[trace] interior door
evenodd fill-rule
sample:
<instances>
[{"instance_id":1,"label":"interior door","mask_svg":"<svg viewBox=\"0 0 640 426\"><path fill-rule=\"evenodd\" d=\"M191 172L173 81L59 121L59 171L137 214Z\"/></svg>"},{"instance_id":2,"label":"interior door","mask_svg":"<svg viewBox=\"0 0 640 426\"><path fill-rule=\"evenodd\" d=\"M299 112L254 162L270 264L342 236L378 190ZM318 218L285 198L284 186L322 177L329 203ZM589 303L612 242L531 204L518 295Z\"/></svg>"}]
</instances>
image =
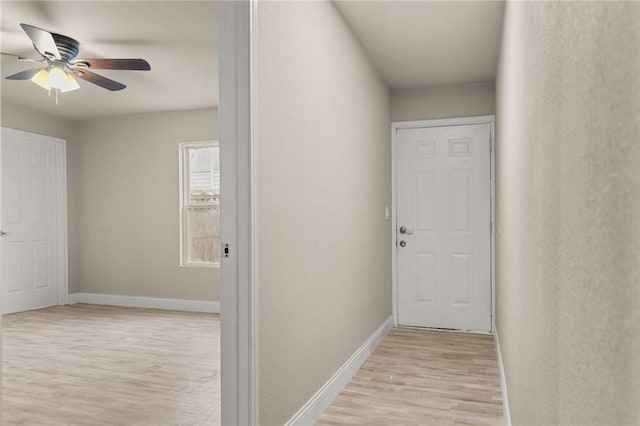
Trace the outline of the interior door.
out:
<instances>
[{"instance_id":1,"label":"interior door","mask_svg":"<svg viewBox=\"0 0 640 426\"><path fill-rule=\"evenodd\" d=\"M58 207L56 203L57 183L56 143L26 133L10 132L3 129L1 143L1 161L2 247L2 314L10 313L54 305L58 302L58 243L57 223Z\"/></svg>"},{"instance_id":2,"label":"interior door","mask_svg":"<svg viewBox=\"0 0 640 426\"><path fill-rule=\"evenodd\" d=\"M396 156L397 232L397 312L399 325L466 330L491 331L491 233L490 174L490 124L456 126L398 129L395 141Z\"/></svg>"}]
</instances>

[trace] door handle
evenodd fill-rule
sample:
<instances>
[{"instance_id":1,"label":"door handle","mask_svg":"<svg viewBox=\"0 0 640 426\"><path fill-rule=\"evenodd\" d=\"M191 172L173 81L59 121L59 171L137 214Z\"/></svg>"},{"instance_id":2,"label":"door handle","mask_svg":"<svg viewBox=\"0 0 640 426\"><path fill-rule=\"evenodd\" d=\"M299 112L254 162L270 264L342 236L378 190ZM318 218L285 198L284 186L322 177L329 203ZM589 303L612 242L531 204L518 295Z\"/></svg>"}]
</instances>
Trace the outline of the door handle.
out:
<instances>
[{"instance_id":1,"label":"door handle","mask_svg":"<svg viewBox=\"0 0 640 426\"><path fill-rule=\"evenodd\" d=\"M410 235L414 232L408 229L404 226L402 226L399 228L399 232L402 234L405 234Z\"/></svg>"},{"instance_id":2,"label":"door handle","mask_svg":"<svg viewBox=\"0 0 640 426\"><path fill-rule=\"evenodd\" d=\"M406 247L406 242L403 240L402 239L399 243L400 247Z\"/></svg>"},{"instance_id":3,"label":"door handle","mask_svg":"<svg viewBox=\"0 0 640 426\"><path fill-rule=\"evenodd\" d=\"M13 232L8 232L0 231L0 237L5 237L9 236L13 234Z\"/></svg>"}]
</instances>

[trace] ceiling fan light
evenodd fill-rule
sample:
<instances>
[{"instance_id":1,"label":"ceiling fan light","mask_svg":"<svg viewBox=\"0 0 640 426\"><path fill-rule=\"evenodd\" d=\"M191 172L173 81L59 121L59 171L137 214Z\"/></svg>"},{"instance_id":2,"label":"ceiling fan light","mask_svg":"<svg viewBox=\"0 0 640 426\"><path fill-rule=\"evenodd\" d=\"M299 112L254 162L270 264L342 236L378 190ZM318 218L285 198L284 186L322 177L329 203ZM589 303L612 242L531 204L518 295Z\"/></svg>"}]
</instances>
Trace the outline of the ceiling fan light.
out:
<instances>
[{"instance_id":1,"label":"ceiling fan light","mask_svg":"<svg viewBox=\"0 0 640 426\"><path fill-rule=\"evenodd\" d=\"M31 81L38 85L46 90L50 91L53 87L49 82L49 72L46 70L41 70L36 74L32 77Z\"/></svg>"},{"instance_id":2,"label":"ceiling fan light","mask_svg":"<svg viewBox=\"0 0 640 426\"><path fill-rule=\"evenodd\" d=\"M77 81L73 78L71 74L66 74L66 81L65 86L60 88L60 91L63 93L79 89L80 87Z\"/></svg>"},{"instance_id":3,"label":"ceiling fan light","mask_svg":"<svg viewBox=\"0 0 640 426\"><path fill-rule=\"evenodd\" d=\"M49 84L53 87L57 89L63 89L68 85L66 77L66 73L59 67L52 67L49 72Z\"/></svg>"}]
</instances>

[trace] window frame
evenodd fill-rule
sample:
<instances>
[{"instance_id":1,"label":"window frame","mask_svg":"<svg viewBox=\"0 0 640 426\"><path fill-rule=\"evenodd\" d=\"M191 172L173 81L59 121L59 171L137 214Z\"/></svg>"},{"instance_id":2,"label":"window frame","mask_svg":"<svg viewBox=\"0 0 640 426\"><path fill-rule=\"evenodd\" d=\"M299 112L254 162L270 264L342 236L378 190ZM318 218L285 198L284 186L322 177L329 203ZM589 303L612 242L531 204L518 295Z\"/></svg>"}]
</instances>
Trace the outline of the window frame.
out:
<instances>
[{"instance_id":1,"label":"window frame","mask_svg":"<svg viewBox=\"0 0 640 426\"><path fill-rule=\"evenodd\" d=\"M179 237L180 245L179 252L180 260L179 265L182 267L211 268L220 269L220 260L217 262L199 262L189 261L188 256L188 241L189 233L186 209L192 206L199 206L203 207L210 206L220 206L220 196L217 203L195 203L189 202L189 191L187 187L189 183L189 156L186 155L189 149L198 148L219 147L219 140L206 140L208 141L183 142L178 144L179 150Z\"/></svg>"}]
</instances>

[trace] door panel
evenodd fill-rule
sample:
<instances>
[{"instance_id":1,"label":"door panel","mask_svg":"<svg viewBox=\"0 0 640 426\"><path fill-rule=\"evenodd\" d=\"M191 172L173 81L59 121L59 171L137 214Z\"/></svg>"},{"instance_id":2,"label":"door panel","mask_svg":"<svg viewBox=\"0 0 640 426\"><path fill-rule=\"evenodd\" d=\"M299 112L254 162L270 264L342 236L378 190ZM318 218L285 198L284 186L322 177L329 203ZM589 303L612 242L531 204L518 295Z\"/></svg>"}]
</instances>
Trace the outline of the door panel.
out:
<instances>
[{"instance_id":1,"label":"door panel","mask_svg":"<svg viewBox=\"0 0 640 426\"><path fill-rule=\"evenodd\" d=\"M436 189L436 179L434 170L420 171L414 174L414 192L413 197L416 202L414 220L416 224L416 231L431 231L434 229L435 215L435 204L428 201L435 199ZM422 196L417 195L422 194Z\"/></svg>"},{"instance_id":2,"label":"door panel","mask_svg":"<svg viewBox=\"0 0 640 426\"><path fill-rule=\"evenodd\" d=\"M2 269L4 274L3 279L4 286L8 294L23 292L23 257L22 255L23 251L22 242L16 241L18 242L7 242L3 244L2 252L3 260L3 265Z\"/></svg>"},{"instance_id":3,"label":"door panel","mask_svg":"<svg viewBox=\"0 0 640 426\"><path fill-rule=\"evenodd\" d=\"M57 179L55 143L29 134L20 134L3 131L1 143L2 155L2 230L10 234L2 238L2 314L9 313L58 304L58 244L57 217L59 208L56 204Z\"/></svg>"},{"instance_id":4,"label":"door panel","mask_svg":"<svg viewBox=\"0 0 640 426\"><path fill-rule=\"evenodd\" d=\"M399 325L486 331L491 330L490 227L490 125L482 124L460 126L399 129L396 138L397 225L406 227L406 233L397 233L397 241L404 241L405 247L397 245L397 305Z\"/></svg>"},{"instance_id":5,"label":"door panel","mask_svg":"<svg viewBox=\"0 0 640 426\"><path fill-rule=\"evenodd\" d=\"M435 264L436 266L435 258L433 253L416 253L416 283L418 291L417 297L417 301L423 303L434 303L436 296Z\"/></svg>"}]
</instances>

